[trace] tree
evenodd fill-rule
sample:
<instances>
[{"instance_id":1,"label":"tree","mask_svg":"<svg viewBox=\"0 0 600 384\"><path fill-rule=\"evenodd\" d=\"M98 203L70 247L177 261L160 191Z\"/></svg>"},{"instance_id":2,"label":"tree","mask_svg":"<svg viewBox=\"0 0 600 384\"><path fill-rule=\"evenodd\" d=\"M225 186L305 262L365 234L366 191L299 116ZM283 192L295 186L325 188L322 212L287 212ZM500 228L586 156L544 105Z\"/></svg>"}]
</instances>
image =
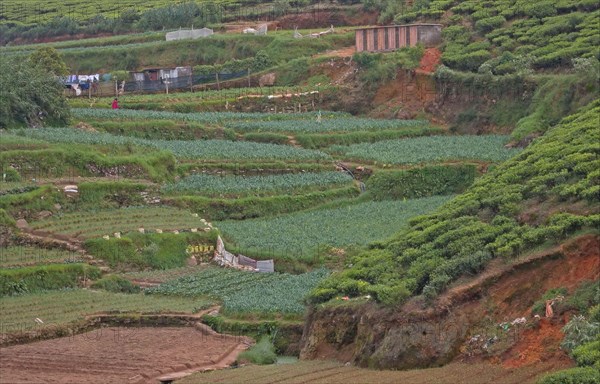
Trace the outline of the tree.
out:
<instances>
[{"instance_id":1,"label":"tree","mask_svg":"<svg viewBox=\"0 0 600 384\"><path fill-rule=\"evenodd\" d=\"M64 76L69 74L68 68L57 50L51 47L45 47L37 50L32 53L29 57L29 61L35 66L43 68L47 71L57 76Z\"/></svg>"},{"instance_id":2,"label":"tree","mask_svg":"<svg viewBox=\"0 0 600 384\"><path fill-rule=\"evenodd\" d=\"M48 123L57 124L65 124L70 116L70 109L63 93L64 87L53 72L50 72L40 64L34 65L32 60L23 60L19 56L0 57L0 67L5 68L10 68L10 71L0 71L0 128L19 126L39 127Z\"/></svg>"}]
</instances>

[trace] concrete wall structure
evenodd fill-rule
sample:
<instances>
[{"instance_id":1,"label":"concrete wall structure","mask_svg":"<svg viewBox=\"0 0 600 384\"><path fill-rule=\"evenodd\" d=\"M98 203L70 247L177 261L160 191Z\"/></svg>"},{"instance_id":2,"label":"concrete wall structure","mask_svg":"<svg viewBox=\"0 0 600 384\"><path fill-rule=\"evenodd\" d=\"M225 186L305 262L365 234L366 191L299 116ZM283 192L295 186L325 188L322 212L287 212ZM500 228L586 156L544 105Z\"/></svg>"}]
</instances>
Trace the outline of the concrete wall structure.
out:
<instances>
[{"instance_id":1,"label":"concrete wall structure","mask_svg":"<svg viewBox=\"0 0 600 384\"><path fill-rule=\"evenodd\" d=\"M380 52L391 51L404 47L411 47L420 44L429 47L438 45L441 41L441 33L442 25L438 24L411 24L407 25L379 26L357 29L355 33L355 41L356 51Z\"/></svg>"}]
</instances>

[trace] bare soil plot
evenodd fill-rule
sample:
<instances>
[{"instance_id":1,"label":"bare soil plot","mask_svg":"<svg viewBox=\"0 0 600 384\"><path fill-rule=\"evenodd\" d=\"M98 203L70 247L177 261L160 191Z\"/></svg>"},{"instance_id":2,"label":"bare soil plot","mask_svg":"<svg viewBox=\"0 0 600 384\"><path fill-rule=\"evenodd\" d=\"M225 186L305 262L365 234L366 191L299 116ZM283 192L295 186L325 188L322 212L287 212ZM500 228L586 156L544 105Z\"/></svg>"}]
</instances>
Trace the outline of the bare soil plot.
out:
<instances>
[{"instance_id":1,"label":"bare soil plot","mask_svg":"<svg viewBox=\"0 0 600 384\"><path fill-rule=\"evenodd\" d=\"M249 384L253 383L270 384L314 383L333 384L382 384L386 383L393 384L398 383L427 384L431 383L446 384L470 383L468 384L500 383L509 384L534 383L539 376L557 368L549 364L538 364L516 369L506 369L499 365L484 363L473 364L455 363L439 368L404 371L380 371L360 368L331 361L317 360L313 361L303 361L293 364L288 364L264 366L248 366L237 369L231 369L195 374L176 383L180 384L225 383L232 384L239 383Z\"/></svg>"},{"instance_id":2,"label":"bare soil plot","mask_svg":"<svg viewBox=\"0 0 600 384\"><path fill-rule=\"evenodd\" d=\"M232 350L244 342L245 338L207 334L193 327L169 328L139 327L128 328L122 327L101 328L87 333L74 336L9 347L0 349L0 383L119 383L158 382L155 378L164 374L187 370L191 368L211 367L230 354Z\"/></svg>"}]
</instances>

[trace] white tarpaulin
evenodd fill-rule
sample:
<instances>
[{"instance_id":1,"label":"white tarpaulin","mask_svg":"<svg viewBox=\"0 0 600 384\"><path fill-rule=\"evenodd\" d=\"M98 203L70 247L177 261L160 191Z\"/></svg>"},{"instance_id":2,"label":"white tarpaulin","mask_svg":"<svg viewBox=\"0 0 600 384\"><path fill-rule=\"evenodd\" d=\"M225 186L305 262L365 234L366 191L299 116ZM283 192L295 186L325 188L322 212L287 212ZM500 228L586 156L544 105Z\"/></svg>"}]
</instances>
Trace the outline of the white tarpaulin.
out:
<instances>
[{"instance_id":1,"label":"white tarpaulin","mask_svg":"<svg viewBox=\"0 0 600 384\"><path fill-rule=\"evenodd\" d=\"M198 30L190 29L181 29L177 31L169 32L166 35L166 41L180 40L185 39L196 39L201 38L208 37L214 34L213 30L208 28L196 29Z\"/></svg>"},{"instance_id":2,"label":"white tarpaulin","mask_svg":"<svg viewBox=\"0 0 600 384\"><path fill-rule=\"evenodd\" d=\"M221 266L234 268L244 270L259 272L265 272L270 273L274 272L274 260L267 260L257 261L241 254L237 256L229 252L225 248L224 243L220 236L218 236L214 257L214 261L218 263Z\"/></svg>"}]
</instances>

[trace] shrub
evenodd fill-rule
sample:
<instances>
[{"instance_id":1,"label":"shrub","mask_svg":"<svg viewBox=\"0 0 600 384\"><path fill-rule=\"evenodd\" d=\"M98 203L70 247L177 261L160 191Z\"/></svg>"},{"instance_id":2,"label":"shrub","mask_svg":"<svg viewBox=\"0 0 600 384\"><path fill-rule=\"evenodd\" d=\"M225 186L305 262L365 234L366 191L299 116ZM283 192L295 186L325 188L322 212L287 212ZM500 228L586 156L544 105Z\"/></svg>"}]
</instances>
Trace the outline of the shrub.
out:
<instances>
[{"instance_id":1,"label":"shrub","mask_svg":"<svg viewBox=\"0 0 600 384\"><path fill-rule=\"evenodd\" d=\"M0 271L0 296L11 295L28 292L35 292L47 290L77 287L84 278L94 279L100 277L100 270L96 267L90 266L86 264L54 264L52 265L38 266L4 270Z\"/></svg>"},{"instance_id":2,"label":"shrub","mask_svg":"<svg viewBox=\"0 0 600 384\"><path fill-rule=\"evenodd\" d=\"M591 367L577 367L546 375L542 379L538 381L538 384L597 384L599 379L598 371Z\"/></svg>"},{"instance_id":3,"label":"shrub","mask_svg":"<svg viewBox=\"0 0 600 384\"><path fill-rule=\"evenodd\" d=\"M600 324L598 323L588 321L583 315L577 315L572 318L563 329L565 336L561 345L561 347L571 353L577 347L592 341L597 337L599 331Z\"/></svg>"},{"instance_id":4,"label":"shrub","mask_svg":"<svg viewBox=\"0 0 600 384\"><path fill-rule=\"evenodd\" d=\"M242 352L238 357L238 361L242 360L246 360L252 363L262 365L273 364L277 361L277 357L274 347L269 337L265 337L261 338L259 342L252 347L246 351Z\"/></svg>"},{"instance_id":5,"label":"shrub","mask_svg":"<svg viewBox=\"0 0 600 384\"><path fill-rule=\"evenodd\" d=\"M469 164L456 166L430 166L402 171L384 171L378 172L369 178L366 184L368 193L376 200L391 199L404 199L417 198L437 195L459 193L465 190L468 186L472 184L476 175L476 166Z\"/></svg>"},{"instance_id":6,"label":"shrub","mask_svg":"<svg viewBox=\"0 0 600 384\"><path fill-rule=\"evenodd\" d=\"M576 347L572 352L572 357L576 360L578 366L590 366L600 370L600 336L593 341Z\"/></svg>"},{"instance_id":7,"label":"shrub","mask_svg":"<svg viewBox=\"0 0 600 384\"><path fill-rule=\"evenodd\" d=\"M140 291L139 287L133 284L128 280L120 276L114 275L110 275L98 280L92 284L91 288L105 290L110 292L123 293L136 293Z\"/></svg>"},{"instance_id":8,"label":"shrub","mask_svg":"<svg viewBox=\"0 0 600 384\"><path fill-rule=\"evenodd\" d=\"M478 20L475 24L475 28L480 32L483 33L493 30L503 25L506 21L505 17L500 15L499 16L495 16Z\"/></svg>"},{"instance_id":9,"label":"shrub","mask_svg":"<svg viewBox=\"0 0 600 384\"><path fill-rule=\"evenodd\" d=\"M87 251L95 257L99 258L108 262L111 267L114 267L122 263L128 264L141 265L142 261L136 251L136 249L131 239L125 238L113 238L106 240L101 238L87 240L84 245Z\"/></svg>"},{"instance_id":10,"label":"shrub","mask_svg":"<svg viewBox=\"0 0 600 384\"><path fill-rule=\"evenodd\" d=\"M21 181L21 177L18 171L11 167L7 167L2 170L3 171L2 176L2 181L0 182L16 182Z\"/></svg>"}]
</instances>

